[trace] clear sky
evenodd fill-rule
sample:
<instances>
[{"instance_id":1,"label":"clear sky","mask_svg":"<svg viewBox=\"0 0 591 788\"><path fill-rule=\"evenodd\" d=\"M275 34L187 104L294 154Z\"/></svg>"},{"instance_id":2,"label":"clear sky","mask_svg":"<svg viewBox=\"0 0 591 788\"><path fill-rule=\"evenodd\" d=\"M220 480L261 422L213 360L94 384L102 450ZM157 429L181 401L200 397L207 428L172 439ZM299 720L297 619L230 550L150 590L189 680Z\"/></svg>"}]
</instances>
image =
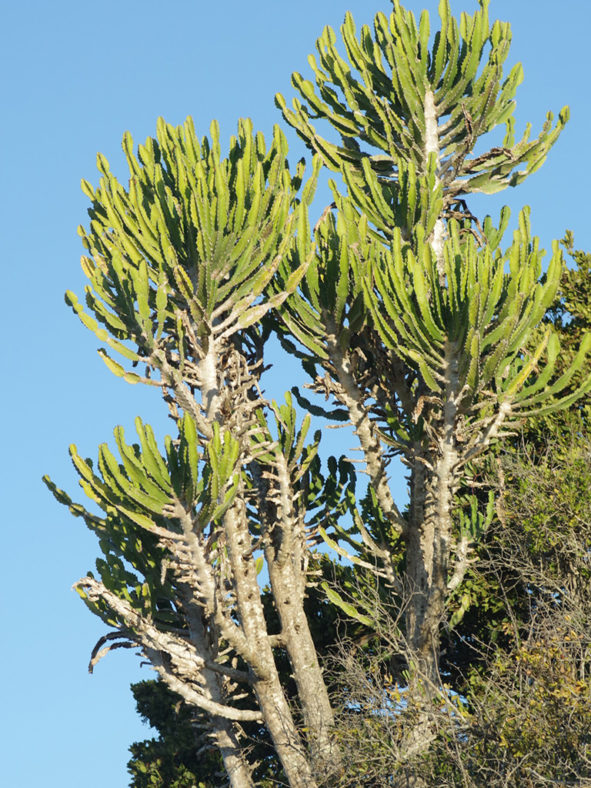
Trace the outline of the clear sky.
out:
<instances>
[{"instance_id":1,"label":"clear sky","mask_svg":"<svg viewBox=\"0 0 591 788\"><path fill-rule=\"evenodd\" d=\"M0 231L5 348L3 355L2 548L0 594L2 696L0 718L0 783L6 788L90 788L127 786L128 744L149 734L135 713L129 683L152 675L131 652L117 652L101 662L92 677L86 671L90 651L105 629L69 588L92 567L97 553L93 536L52 499L40 480L44 472L82 501L66 449L74 441L85 456L95 456L97 444L111 438L114 425L123 424L130 434L135 414L154 424L161 437L167 428L156 392L127 385L109 373L95 352L98 343L62 302L66 288L81 293L85 282L78 263L82 249L75 228L86 221L87 200L78 188L82 176L96 184L95 154L102 151L122 178L126 178L119 142L127 129L138 143L154 133L158 115L176 125L192 114L199 133L206 133L211 119L217 117L227 140L240 116L249 116L267 136L280 117L272 101L277 90L291 98L290 74L294 69L308 75L307 57L324 25L338 26L348 8L359 24L392 7L386 0L301 0L297 3L184 0L105 0L95 3L66 0L4 0L0 4L2 89ZM588 0L492 0L491 16L512 22L514 43L510 60L524 63L525 80L518 93L518 131L530 119L536 134L547 111L571 105L572 119L545 166L520 188L476 204L496 216L501 203L532 206L532 224L545 246L572 228L577 248L591 249L589 35L591 7ZM424 6L432 13L432 31L438 24L436 0L406 0L406 6L418 14ZM291 386L295 363L284 359L275 380ZM451 0L454 12L476 10L476 0ZM296 160L303 152L294 134L287 132Z\"/></svg>"}]
</instances>

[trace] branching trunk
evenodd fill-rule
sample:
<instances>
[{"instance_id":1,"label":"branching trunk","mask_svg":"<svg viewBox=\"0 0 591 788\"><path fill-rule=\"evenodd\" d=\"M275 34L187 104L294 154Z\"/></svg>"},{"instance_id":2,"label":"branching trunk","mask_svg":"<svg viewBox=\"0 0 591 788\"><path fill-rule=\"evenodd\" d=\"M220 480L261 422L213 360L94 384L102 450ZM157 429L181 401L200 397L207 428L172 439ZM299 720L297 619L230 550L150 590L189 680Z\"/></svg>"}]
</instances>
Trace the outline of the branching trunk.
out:
<instances>
[{"instance_id":1,"label":"branching trunk","mask_svg":"<svg viewBox=\"0 0 591 788\"><path fill-rule=\"evenodd\" d=\"M416 659L418 672L435 688L439 685L438 665L439 655L439 628L445 612L448 567L451 549L453 496L456 488L459 457L456 434L458 386L458 352L452 343L447 342L445 350L445 397L441 422L436 425L437 443L432 447L416 446L416 457L411 478L411 494L407 552L406 583L409 597L406 615L408 639L413 655Z\"/></svg>"},{"instance_id":2,"label":"branching trunk","mask_svg":"<svg viewBox=\"0 0 591 788\"><path fill-rule=\"evenodd\" d=\"M331 738L334 721L333 713L304 608L307 562L307 550L304 515L298 516L294 508L297 495L294 490L286 457L281 453L276 454L276 481L278 488L278 509L270 546L266 552L272 589L282 628L281 633L294 674L313 758L318 766L324 764L324 768L335 767L338 756Z\"/></svg>"},{"instance_id":3,"label":"branching trunk","mask_svg":"<svg viewBox=\"0 0 591 788\"><path fill-rule=\"evenodd\" d=\"M253 686L267 727L290 784L291 788L314 788L315 784L304 748L280 682L267 630L254 563L248 554L251 544L243 504L239 503L228 511L224 519L224 524L228 550L232 567L238 611L242 627L251 648L252 660L250 666Z\"/></svg>"},{"instance_id":4,"label":"branching trunk","mask_svg":"<svg viewBox=\"0 0 591 788\"><path fill-rule=\"evenodd\" d=\"M288 654L297 688L305 725L313 759L316 764L323 764L330 769L337 768L338 754L331 737L334 723L333 714L325 684L303 606L302 579L297 577L289 562L280 565L269 559L269 574L275 602L281 622L281 638Z\"/></svg>"},{"instance_id":5,"label":"branching trunk","mask_svg":"<svg viewBox=\"0 0 591 788\"><path fill-rule=\"evenodd\" d=\"M211 725L215 732L215 742L220 752L225 769L229 779L231 788L254 788L254 783L249 769L244 758L244 750L241 746L235 731L227 720L212 718Z\"/></svg>"},{"instance_id":6,"label":"branching trunk","mask_svg":"<svg viewBox=\"0 0 591 788\"><path fill-rule=\"evenodd\" d=\"M90 281L85 308L71 292L66 300L105 347L99 351L111 370L126 381L159 386L178 431L161 451L152 430L138 421L139 444L127 445L121 426L115 430L121 462L101 445L98 466L71 451L83 488L106 516L89 512L48 481L52 493L97 534L105 557L96 563L101 579L87 576L76 585L90 608L116 630L98 642L90 665L111 648L138 646L168 686L205 714L233 788L252 788L254 767L241 737L241 723L265 725L290 788L315 788L317 782L330 783L345 757L333 740L333 711L305 612L310 526L363 576L328 597L379 638L379 614L362 596L369 584L398 608L390 651L404 652L410 668L408 694L409 726L396 741L396 768L405 767L433 741L434 710L448 707L439 672L440 632L450 593L461 590L483 519L473 495L472 518L454 533L452 511L462 469L528 415L569 406L591 389L591 378L571 386L583 370L588 337L568 369L561 369L559 341L537 329L557 295L563 264L558 243L541 281L542 254L523 211L510 250L500 249L508 217L503 210L498 229L488 217L482 227L461 197L515 185L540 166L569 116L565 108L553 128L550 114L538 138L513 142L512 99L520 77L518 66L505 78L501 73L511 35L507 24L489 24L487 3L456 26L446 1L439 4L443 27L429 53L430 26L395 3L389 23L381 13L359 39L349 15L341 29L350 66L336 54L336 36L328 28L318 43L320 61L311 60L317 84L293 74L304 103L276 99L289 123L316 153L312 178L303 186L303 166L288 170L286 140L276 128L270 150L244 120L222 161L218 125L200 143L190 119L179 129L158 121L158 136L134 153L130 135L123 137L131 178L123 187L99 156L100 187L83 186L92 202L83 268ZM275 331L315 377L314 385L343 406L331 416L348 418L357 437L370 484L367 497L354 501L355 473L342 458L336 480L325 480L316 463L317 442L304 446L308 422L297 435L291 401L280 408L265 402L260 386L269 331ZM341 175L345 189L311 230L308 213L321 161ZM388 463L400 455L411 471L408 513L394 503ZM268 597L257 577L263 554L281 631L270 637L265 614ZM502 121L508 124L503 146L474 156L477 139ZM273 648L285 648L298 692L290 709L292 682L280 673ZM320 138L314 119L329 121L342 144ZM143 376L114 360L111 352L147 369ZM354 525L338 522L348 508ZM277 431L266 420L274 411Z\"/></svg>"},{"instance_id":7,"label":"branching trunk","mask_svg":"<svg viewBox=\"0 0 591 788\"><path fill-rule=\"evenodd\" d=\"M231 788L250 788L254 785L250 770L244 756L244 751L240 743L237 731L231 721L219 715L212 715L209 720L209 725L213 734L214 740L219 750L230 781ZM187 599L185 613L189 631L189 639L201 652L210 651L210 662L213 663L215 655L212 651L203 622L201 609ZM221 675L205 665L202 671L203 685L203 691L213 702L223 703L224 695L221 683Z\"/></svg>"},{"instance_id":8,"label":"branching trunk","mask_svg":"<svg viewBox=\"0 0 591 788\"><path fill-rule=\"evenodd\" d=\"M364 457L367 472L383 512L396 531L403 532L405 528L405 523L394 501L388 481L382 446L375 426L372 422L369 411L364 404L364 394L357 385L351 371L349 360L340 347L335 333L330 333L327 338L327 344L334 369L334 375L341 388L336 395L349 412L352 426L358 438Z\"/></svg>"}]
</instances>

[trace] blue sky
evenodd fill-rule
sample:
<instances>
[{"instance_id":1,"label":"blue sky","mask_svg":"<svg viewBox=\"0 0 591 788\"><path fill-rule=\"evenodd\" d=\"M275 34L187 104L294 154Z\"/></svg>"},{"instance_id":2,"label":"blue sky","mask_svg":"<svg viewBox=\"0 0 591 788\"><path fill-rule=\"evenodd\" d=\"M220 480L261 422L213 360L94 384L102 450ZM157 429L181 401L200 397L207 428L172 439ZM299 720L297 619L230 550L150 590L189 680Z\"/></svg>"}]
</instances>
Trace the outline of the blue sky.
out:
<instances>
[{"instance_id":1,"label":"blue sky","mask_svg":"<svg viewBox=\"0 0 591 788\"><path fill-rule=\"evenodd\" d=\"M91 677L86 669L91 648L105 630L69 588L92 566L97 553L93 536L51 498L39 479L46 472L72 493L77 493L77 482L66 451L72 441L89 457L119 423L131 431L135 414L153 423L161 437L168 428L155 391L132 387L111 376L95 352L97 343L62 301L66 288L81 293L85 282L78 263L82 250L75 228L86 221L87 200L78 187L82 177L96 184L95 154L100 150L124 179L120 140L127 129L138 143L154 133L158 115L175 124L192 114L199 133L206 133L211 119L219 119L225 139L234 131L237 117L248 115L267 136L280 117L272 102L275 91L291 97L290 72L309 73L306 59L325 23L337 27L348 9L360 24L391 7L385 0L301 0L297 3L182 0L105 0L98 4L57 0L53 2L4 0L0 5L4 120L1 126L1 253L6 347L3 353L3 416L2 488L4 507L0 588L2 711L0 722L1 784L7 788L126 787L127 745L150 734L135 714L129 683L152 675L131 652L117 652L102 661ZM514 43L510 60L524 63L525 80L518 93L517 130L530 120L536 132L548 111L570 104L572 119L545 166L520 188L474 205L497 216L500 204L532 206L532 225L546 248L568 228L574 231L577 248L591 249L589 135L591 120L588 77L588 34L591 12L588 0L492 0L491 16L512 22ZM436 0L405 0L415 14L427 7L437 30ZM292 384L293 361L278 361L275 382ZM451 0L454 12L475 11L475 0ZM294 162L303 152L294 134L288 131Z\"/></svg>"}]
</instances>

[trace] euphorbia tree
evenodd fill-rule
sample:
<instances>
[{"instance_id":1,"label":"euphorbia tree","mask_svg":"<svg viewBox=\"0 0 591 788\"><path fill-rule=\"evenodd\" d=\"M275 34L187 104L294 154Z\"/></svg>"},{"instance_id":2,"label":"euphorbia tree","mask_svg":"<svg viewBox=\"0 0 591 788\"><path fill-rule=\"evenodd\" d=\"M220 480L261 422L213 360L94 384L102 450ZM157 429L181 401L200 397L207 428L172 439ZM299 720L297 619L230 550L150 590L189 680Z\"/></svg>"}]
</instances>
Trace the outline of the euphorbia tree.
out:
<instances>
[{"instance_id":1,"label":"euphorbia tree","mask_svg":"<svg viewBox=\"0 0 591 788\"><path fill-rule=\"evenodd\" d=\"M294 274L281 294L264 295L282 257L299 258L299 238L308 240L307 209L313 180L298 204L294 203L302 168L292 177L285 166L286 142L278 129L269 150L247 121L241 121L227 159L221 159L216 125L212 124L211 139L197 140L191 121L177 130L159 121L157 140L148 140L136 159L129 134L123 143L130 170L129 188L121 186L101 156L98 163L103 176L98 189L83 185L92 202L90 231L81 233L89 254L82 263L91 283L85 299L93 317L89 317L72 292L65 297L87 326L113 350L146 369L144 376L126 370L103 349L99 351L110 369L131 383L142 382L160 388L178 430L162 455L150 428L137 419L138 444L127 445L122 428L114 430L120 461L103 444L97 470L72 447L71 454L84 490L106 513L101 519L54 490L99 536L104 558L97 562L100 579L90 574L76 585L89 607L116 629L105 640L140 647L169 687L210 715L211 728L233 786L252 784L235 722L264 720L291 785L313 785L308 759L278 676L272 649L286 648L293 668L312 757L328 758L332 713L303 608L309 555L306 544L308 523L317 491L307 481L318 443L305 444L309 418L298 429L289 396L284 406L266 404L259 389L265 338L259 319L294 290L305 270L306 259L294 264ZM257 575L265 561L281 624L280 633L268 633Z\"/></svg>"},{"instance_id":2,"label":"euphorbia tree","mask_svg":"<svg viewBox=\"0 0 591 788\"><path fill-rule=\"evenodd\" d=\"M105 345L146 373L128 370L101 348L107 367L127 381L159 387L177 429L162 453L150 428L137 420L139 444L128 445L121 427L115 430L119 459L102 445L97 468L71 450L84 492L105 512L99 518L47 481L56 496L98 534L104 558L76 586L90 608L114 628L96 648L92 661L114 645L138 646L171 689L205 712L232 786L252 786L252 770L240 723L256 721L267 728L288 784L313 787L323 775L338 775L339 755L332 738L333 714L303 606L319 534L363 571L375 574L403 610L411 688L419 681L438 693L439 630L448 616L450 597L460 589L482 516L461 513L457 495L479 456L529 414L568 406L591 382L562 397L589 346L586 338L571 367L557 378L552 374L559 350L557 338L548 330L530 354L524 350L555 294L563 264L558 245L542 278L542 256L523 210L511 244L502 250L509 210L502 211L499 225L472 216L464 199L474 192L493 192L521 181L542 163L568 116L564 109L555 127L550 114L537 140L513 141L513 97L522 74L518 65L503 82L502 69L511 38L507 23L489 25L486 0L472 17L463 14L459 27L441 0L441 29L432 42L426 11L419 23L399 3L357 34L350 14L341 29L347 60L337 53L335 34L328 27L318 43L319 65L314 59L315 85L296 74L293 79L306 104L278 102L285 117L315 154L312 176L302 189L303 166L290 173L285 139L277 128L270 149L244 120L225 160L221 155L217 127L199 143L190 120L177 130L159 120L157 137L135 151L128 133L122 140L131 175L123 187L99 155L100 186L83 185L92 203L90 228L81 232L86 249L87 311L70 292L66 301ZM318 438L306 445L309 415L298 428L290 396L282 406L266 401L259 385L271 330L302 360L316 390L334 398L358 437L371 487L363 507L355 507L350 483L324 482L316 455ZM317 173L322 164L342 176L333 186L334 201L311 229L308 218ZM403 512L393 500L387 466L395 454L410 468L408 510ZM300 708L291 709L276 666L276 649L288 653ZM281 631L269 632L257 574L265 566ZM480 137L503 122L507 129L503 145L478 156L472 153ZM355 610L335 589L328 596L371 627L372 610ZM326 120L342 138L338 144L319 136L315 119ZM349 531L336 519L346 500L354 516ZM427 745L422 735L404 746Z\"/></svg>"},{"instance_id":3,"label":"euphorbia tree","mask_svg":"<svg viewBox=\"0 0 591 788\"><path fill-rule=\"evenodd\" d=\"M284 116L327 167L342 174L344 193L332 182L337 221L326 220L315 234L318 250L299 290L281 309L285 330L307 348L306 369L323 369L313 387L331 394L346 408L365 455L366 467L388 534L357 526L361 539L357 549L366 565L372 556L403 601L406 621L405 634L421 674L437 685L438 632L445 615L447 597L461 585L467 566L469 546L482 519L454 513L454 496L479 455L528 415L569 406L585 387L560 398L582 361L591 339L586 337L572 366L555 381L553 372L559 349L557 337L548 330L532 353L524 354L525 345L554 298L564 262L556 242L545 278L540 280L543 253L530 233L529 211L524 208L509 248L500 248L510 211L503 208L498 228L488 216L482 223L470 212L465 199L474 192L492 193L521 181L540 166L568 118L566 107L553 128L550 112L539 137L531 142L529 126L520 142L514 141L513 98L522 75L518 64L503 81L502 68L512 38L508 23L489 24L487 0L472 17L463 13L459 27L445 0L440 3L441 28L431 45L428 13L424 11L419 22L396 1L391 16L376 15L373 34L365 25L358 35L350 13L340 29L348 61L337 52L335 33L328 27L317 43L319 59L310 58L315 84L294 73L293 83L306 103L295 100L290 110L281 96L276 98ZM402 514L392 499L385 462L397 454L410 469L408 510ZM505 122L504 144L478 156L472 153L480 137ZM326 120L340 136L340 145L323 138L312 123ZM404 543L402 576L389 563L400 554L387 548L398 536ZM286 261L276 279L278 292L290 272Z\"/></svg>"}]
</instances>

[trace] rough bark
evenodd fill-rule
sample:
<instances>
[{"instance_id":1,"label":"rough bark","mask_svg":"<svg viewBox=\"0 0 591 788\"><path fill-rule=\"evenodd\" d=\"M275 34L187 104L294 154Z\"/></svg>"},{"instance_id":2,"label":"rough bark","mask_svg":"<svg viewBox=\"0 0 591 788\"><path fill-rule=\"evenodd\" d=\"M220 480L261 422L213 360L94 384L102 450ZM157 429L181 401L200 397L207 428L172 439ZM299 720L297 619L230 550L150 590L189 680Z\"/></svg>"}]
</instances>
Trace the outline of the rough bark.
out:
<instances>
[{"instance_id":1,"label":"rough bark","mask_svg":"<svg viewBox=\"0 0 591 788\"><path fill-rule=\"evenodd\" d=\"M409 527L408 531L406 583L409 596L407 611L407 632L412 653L416 657L418 672L434 687L438 686L439 628L444 614L448 580L447 576L451 548L453 496L457 485L460 454L458 449L456 431L458 388L458 352L453 343L448 342L445 349L445 392L442 422L436 425L437 440L434 447L416 446L416 457L411 478L411 493Z\"/></svg>"},{"instance_id":2,"label":"rough bark","mask_svg":"<svg viewBox=\"0 0 591 788\"><path fill-rule=\"evenodd\" d=\"M254 784L252 778L250 769L244 757L244 751L240 743L237 731L231 721L219 715L212 715L208 721L223 761L230 783L231 788L253 788ZM214 656L211 646L208 642L207 633L203 623L201 610L189 602L185 611L190 641L203 651L209 650L212 663ZM221 683L221 675L205 665L202 671L203 691L213 702L222 703L224 699L224 694Z\"/></svg>"},{"instance_id":3,"label":"rough bark","mask_svg":"<svg viewBox=\"0 0 591 788\"><path fill-rule=\"evenodd\" d=\"M267 728L291 788L314 788L315 784L307 752L296 725L280 681L267 628L254 558L254 542L250 532L245 502L247 494L243 488L221 522L219 539L227 569L218 577L208 559L206 544L190 513L180 509L174 513L181 521L188 553L183 566L186 596L185 613L190 625L192 640L206 639L206 631L200 631L201 611L208 617L210 627L231 645L246 663L249 672L243 677L254 691L260 710L260 718ZM276 581L273 590L281 598L276 601L286 636L282 641L288 648L299 690L303 692L302 705L304 716L317 750L326 751L332 713L316 656L303 608L305 576L302 550L306 550L303 533L290 533L296 523L289 520L285 503L282 535L285 560L268 569ZM226 345L209 336L206 350L194 349L201 358L197 373L201 397L201 419L209 425L217 422L242 443L242 454L236 466L253 465L249 447L248 432L254 428L252 391L257 379L251 376L246 360L236 354L222 362ZM212 730L231 779L239 786L247 786L251 776L235 749L237 732L227 720L211 717ZM212 697L220 690L220 676L213 670L201 669L200 681ZM235 616L228 612L224 582L231 583L235 606ZM176 689L190 702L195 702L195 697L189 698L185 686ZM299 577L294 573L292 563L299 560L301 570ZM267 553L270 564L278 556ZM179 386L174 386L175 396L179 399ZM312 708L321 710L320 720ZM180 382L181 394L188 393ZM212 664L216 655L210 654Z\"/></svg>"},{"instance_id":4,"label":"rough bark","mask_svg":"<svg viewBox=\"0 0 591 788\"><path fill-rule=\"evenodd\" d=\"M224 521L227 546L233 570L234 586L241 625L251 649L250 671L252 678L252 685L258 700L266 726L269 732L291 788L314 788L315 784L304 748L280 682L267 630L254 563L249 555L251 542L245 515L243 500L239 502L227 512Z\"/></svg>"},{"instance_id":5,"label":"rough bark","mask_svg":"<svg viewBox=\"0 0 591 788\"><path fill-rule=\"evenodd\" d=\"M251 471L257 492L257 502L265 536L265 555L273 598L281 626L278 642L286 650L292 669L305 726L307 738L315 770L339 770L339 754L332 738L334 716L305 611L304 604L307 579L308 547L306 543L305 513L299 510L300 491L296 491L292 475L297 472L281 451L277 451L271 466L264 469L257 463L252 464Z\"/></svg>"},{"instance_id":6,"label":"rough bark","mask_svg":"<svg viewBox=\"0 0 591 788\"><path fill-rule=\"evenodd\" d=\"M286 649L293 672L313 760L317 764L324 764L328 768L338 768L338 754L331 737L334 724L334 718L322 672L303 606L303 596L302 579L297 576L289 562L279 564L271 559L269 563L269 573L275 604L281 621L281 640Z\"/></svg>"},{"instance_id":7,"label":"rough bark","mask_svg":"<svg viewBox=\"0 0 591 788\"><path fill-rule=\"evenodd\" d=\"M243 757L243 752L235 732L227 720L219 719L221 720L212 719L211 723L215 730L215 740L221 754L222 760L229 779L231 788L254 788L254 783L249 769Z\"/></svg>"},{"instance_id":8,"label":"rough bark","mask_svg":"<svg viewBox=\"0 0 591 788\"><path fill-rule=\"evenodd\" d=\"M293 600L293 584L296 580L292 571L286 566L280 567L272 566L269 571L275 601L282 625L281 636L289 658L297 688L312 755L314 760L329 765L339 758L331 738L334 722L333 713L307 620L300 600Z\"/></svg>"}]
</instances>

